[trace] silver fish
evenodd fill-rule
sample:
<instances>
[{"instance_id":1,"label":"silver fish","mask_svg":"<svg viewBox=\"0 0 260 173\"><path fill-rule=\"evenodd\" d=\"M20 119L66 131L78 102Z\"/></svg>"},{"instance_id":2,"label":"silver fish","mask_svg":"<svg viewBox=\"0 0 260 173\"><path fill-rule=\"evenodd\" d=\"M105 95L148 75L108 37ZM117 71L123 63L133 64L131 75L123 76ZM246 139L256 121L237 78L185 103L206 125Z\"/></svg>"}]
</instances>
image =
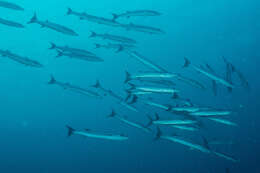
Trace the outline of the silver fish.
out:
<instances>
[{"instance_id":1,"label":"silver fish","mask_svg":"<svg viewBox=\"0 0 260 173\"><path fill-rule=\"evenodd\" d=\"M120 121L133 127L143 130L145 132L149 133L152 131L143 125L139 124L135 122L129 121L126 117L120 116L113 110L112 109L112 113L109 115L108 116L108 117L112 117L116 118Z\"/></svg>"},{"instance_id":2,"label":"silver fish","mask_svg":"<svg viewBox=\"0 0 260 173\"><path fill-rule=\"evenodd\" d=\"M104 17L99 17L87 14L88 13L81 13L74 11L70 8L68 8L67 15L73 15L78 17L82 20L84 20L96 23L105 25L110 26L117 27L121 26L121 24L112 19L102 18Z\"/></svg>"},{"instance_id":3,"label":"silver fish","mask_svg":"<svg viewBox=\"0 0 260 173\"><path fill-rule=\"evenodd\" d=\"M129 24L121 24L121 27L125 28L127 30L132 30L136 31L141 32L152 34L165 34L165 32L158 28L148 26L138 25L131 23Z\"/></svg>"},{"instance_id":4,"label":"silver fish","mask_svg":"<svg viewBox=\"0 0 260 173\"><path fill-rule=\"evenodd\" d=\"M200 68L193 65L192 64L193 69L194 69L198 72L206 76L212 80L215 80L216 82L221 84L227 87L234 88L235 88L235 86L229 82L219 77L204 70ZM190 66L190 62L186 57L185 59L185 63L183 67L187 67Z\"/></svg>"},{"instance_id":5,"label":"silver fish","mask_svg":"<svg viewBox=\"0 0 260 173\"><path fill-rule=\"evenodd\" d=\"M64 52L68 52L74 54L89 56L95 56L95 54L86 50L75 48L70 47L66 46L59 46L51 42L50 45L51 43L51 47L48 49L54 49Z\"/></svg>"},{"instance_id":6,"label":"silver fish","mask_svg":"<svg viewBox=\"0 0 260 173\"><path fill-rule=\"evenodd\" d=\"M105 40L108 40L122 43L127 44L134 44L138 43L134 40L130 38L122 36L107 34L97 34L97 33L92 31L90 37L91 38L92 38L96 37L101 38Z\"/></svg>"},{"instance_id":7,"label":"silver fish","mask_svg":"<svg viewBox=\"0 0 260 173\"><path fill-rule=\"evenodd\" d=\"M87 129L84 131L79 131L74 129L69 126L66 126L68 130L68 136L77 135L91 138L102 139L116 141L123 141L128 140L128 136L124 135L107 135L94 133Z\"/></svg>"},{"instance_id":8,"label":"silver fish","mask_svg":"<svg viewBox=\"0 0 260 173\"><path fill-rule=\"evenodd\" d=\"M51 78L49 82L47 83L50 85L57 85L66 90L68 90L84 95L97 98L102 98L99 94L93 91L83 88L73 85L72 85L69 83L60 82L56 80L52 75Z\"/></svg>"},{"instance_id":9,"label":"silver fish","mask_svg":"<svg viewBox=\"0 0 260 173\"><path fill-rule=\"evenodd\" d=\"M128 18L136 16L159 16L162 14L156 11L150 10L136 10L134 11L128 11L124 13L120 14L118 14L112 13L114 21L115 20L119 18L124 18L122 17Z\"/></svg>"},{"instance_id":10,"label":"silver fish","mask_svg":"<svg viewBox=\"0 0 260 173\"><path fill-rule=\"evenodd\" d=\"M38 68L42 68L43 66L43 65L36 61L28 58L27 57L23 57L15 54L7 50L0 50L0 55L4 57L6 57L10 59L26 66L34 67Z\"/></svg>"},{"instance_id":11,"label":"silver fish","mask_svg":"<svg viewBox=\"0 0 260 173\"><path fill-rule=\"evenodd\" d=\"M24 25L21 24L13 21L8 20L1 18L0 17L0 22L1 24L13 27L20 28L24 28Z\"/></svg>"},{"instance_id":12,"label":"silver fish","mask_svg":"<svg viewBox=\"0 0 260 173\"><path fill-rule=\"evenodd\" d=\"M71 58L78 59L86 61L97 62L103 62L104 60L94 55L88 55L73 53L69 52L65 52L57 50L58 54L56 57L66 56Z\"/></svg>"},{"instance_id":13,"label":"silver fish","mask_svg":"<svg viewBox=\"0 0 260 173\"><path fill-rule=\"evenodd\" d=\"M76 32L69 28L62 25L51 22L47 20L45 21L41 21L37 19L37 17L36 12L34 15L28 23L28 24L35 23L39 24L43 28L45 27L56 31L66 35L77 36L79 35Z\"/></svg>"},{"instance_id":14,"label":"silver fish","mask_svg":"<svg viewBox=\"0 0 260 173\"><path fill-rule=\"evenodd\" d=\"M20 6L16 4L5 1L0 1L0 7L8 8L13 10L24 11L24 10L25 9Z\"/></svg>"}]
</instances>

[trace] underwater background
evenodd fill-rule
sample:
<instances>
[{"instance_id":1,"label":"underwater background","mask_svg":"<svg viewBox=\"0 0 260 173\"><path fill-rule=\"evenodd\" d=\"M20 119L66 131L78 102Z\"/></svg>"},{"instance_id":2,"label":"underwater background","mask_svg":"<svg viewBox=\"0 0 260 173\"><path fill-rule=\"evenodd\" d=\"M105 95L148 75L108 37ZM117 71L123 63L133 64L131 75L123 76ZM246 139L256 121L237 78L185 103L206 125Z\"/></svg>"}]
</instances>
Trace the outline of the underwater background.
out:
<instances>
[{"instance_id":1,"label":"underwater background","mask_svg":"<svg viewBox=\"0 0 260 173\"><path fill-rule=\"evenodd\" d=\"M1 99L0 134L1 138L0 147L0 172L7 173L22 172L31 173L35 172L46 173L63 172L86 173L119 172L182 173L190 172L197 173L216 173L225 172L227 167L231 172L242 173L246 172L255 173L260 172L260 145L259 126L260 120L258 111L260 94L259 89L260 84L259 75L260 54L258 50L260 35L259 9L260 1L254 0L245 1L239 0L200 1L188 0L177 1L163 0L106 0L87 1L57 0L34 1L30 0L11 0L24 7L25 11L19 12L4 8L0 9L1 16L24 24L26 28L20 29L0 25L1 40L0 49L7 50L29 57L42 63L44 68L37 69L24 66L4 58L0 58ZM156 109L137 104L136 107L143 112L135 113L124 109L117 104L109 96L102 99L95 99L67 91L59 87L47 85L51 74L58 80L71 83L86 88L94 84L98 80L107 88L124 97L126 96L124 90L125 70L134 73L141 71L147 71L147 68L124 53L103 49L95 49L94 43L104 43L103 39L93 39L89 37L91 31L125 36L137 40L137 51L152 61L171 72L177 72L203 82L208 88L205 92L178 82L177 88L181 90L183 96L190 98L194 103L210 106L231 109L237 112L233 119L239 126L230 127L208 122L203 130L194 135L171 129L169 133L177 133L200 143L200 134L212 139L216 138L228 141L234 141L233 145L215 147L223 152L230 153L240 160L237 164L223 159L188 149L181 145L162 140L154 141L154 134L146 134L137 129L129 127L113 119L107 118L112 108L117 108L124 115L133 120L145 123L149 120L143 114L154 114ZM250 91L239 88L229 94L224 87L220 87L218 96L213 95L210 88L210 81L190 69L183 69L183 58L187 57L196 64L207 62L223 77L225 73L225 65L222 59L223 55L243 72L250 84ZM163 15L156 17L138 17L119 20L126 23L131 22L160 28L166 33L161 35L154 35L130 31L120 28L107 26L80 20L78 18L66 15L68 6L75 10L102 17L111 18L111 13L120 13L130 10L147 9L159 11ZM56 52L49 50L50 42L54 42L58 45L67 45L95 52L99 56L105 60L101 63L91 63L74 60L67 58L55 58ZM91 139L77 136L67 137L66 124L78 129L90 129L100 132L121 133L129 135L129 140L120 142ZM78 33L78 37L66 36L39 26L26 24L35 12L40 20L48 20L65 25ZM165 97L159 98L163 103Z\"/></svg>"}]
</instances>

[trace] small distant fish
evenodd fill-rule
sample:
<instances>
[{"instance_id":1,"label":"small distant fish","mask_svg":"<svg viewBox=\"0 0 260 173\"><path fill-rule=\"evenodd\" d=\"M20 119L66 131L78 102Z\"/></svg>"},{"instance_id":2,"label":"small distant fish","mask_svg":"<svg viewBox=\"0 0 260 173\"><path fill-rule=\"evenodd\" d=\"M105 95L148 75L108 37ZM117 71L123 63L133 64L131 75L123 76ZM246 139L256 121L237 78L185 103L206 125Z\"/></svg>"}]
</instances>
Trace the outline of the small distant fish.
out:
<instances>
[{"instance_id":1,"label":"small distant fish","mask_svg":"<svg viewBox=\"0 0 260 173\"><path fill-rule=\"evenodd\" d=\"M163 110L168 111L170 110L170 106L161 104L160 103L156 103L151 101L144 101L145 104L150 106L154 106L155 107Z\"/></svg>"},{"instance_id":2,"label":"small distant fish","mask_svg":"<svg viewBox=\"0 0 260 173\"><path fill-rule=\"evenodd\" d=\"M220 123L225 125L232 126L239 126L237 124L226 119L219 118L213 117L207 117L207 119Z\"/></svg>"},{"instance_id":3,"label":"small distant fish","mask_svg":"<svg viewBox=\"0 0 260 173\"><path fill-rule=\"evenodd\" d=\"M211 152L208 148L201 145L192 143L182 139L179 137L178 137L175 135L167 136L169 135L162 135L162 134L159 128L157 126L157 130L156 139L163 139L174 142L181 144L190 148L193 149L200 151L204 153L210 154Z\"/></svg>"},{"instance_id":4,"label":"small distant fish","mask_svg":"<svg viewBox=\"0 0 260 173\"><path fill-rule=\"evenodd\" d=\"M23 10L25 9L20 6L16 4L5 1L0 1L0 7L2 7L11 9L19 11L25 11Z\"/></svg>"},{"instance_id":5,"label":"small distant fish","mask_svg":"<svg viewBox=\"0 0 260 173\"><path fill-rule=\"evenodd\" d=\"M233 112L225 110L206 110L202 111L204 110L200 110L198 111L189 113L191 114L189 115L196 116L204 117L217 116L222 116L229 115Z\"/></svg>"},{"instance_id":6,"label":"small distant fish","mask_svg":"<svg viewBox=\"0 0 260 173\"><path fill-rule=\"evenodd\" d=\"M96 42L95 47L95 48L99 48L112 49L116 49L117 51L117 52L121 50L122 49L126 49L124 48L131 49L135 48L135 46L130 44L114 44L110 43L106 44L97 44Z\"/></svg>"},{"instance_id":7,"label":"small distant fish","mask_svg":"<svg viewBox=\"0 0 260 173\"><path fill-rule=\"evenodd\" d=\"M163 79L168 78L174 78L178 76L177 74L171 73L167 73L155 72L147 73L132 75L128 72L126 72L126 78L124 82L127 83L132 80L139 80L145 78L165 78Z\"/></svg>"},{"instance_id":8,"label":"small distant fish","mask_svg":"<svg viewBox=\"0 0 260 173\"><path fill-rule=\"evenodd\" d=\"M86 50L75 48L70 47L66 46L59 46L51 42L50 45L51 43L51 47L48 49L54 49L59 50L63 52L69 52L73 54L78 54L88 56L92 55L90 56L95 56L95 54Z\"/></svg>"},{"instance_id":9,"label":"small distant fish","mask_svg":"<svg viewBox=\"0 0 260 173\"><path fill-rule=\"evenodd\" d=\"M26 66L34 67L38 68L42 68L43 66L43 65L36 61L28 58L27 57L23 57L19 55L17 55L7 50L0 50L0 54L2 57L6 57L10 59Z\"/></svg>"},{"instance_id":10,"label":"small distant fish","mask_svg":"<svg viewBox=\"0 0 260 173\"><path fill-rule=\"evenodd\" d=\"M85 137L100 139L110 140L115 141L123 141L128 140L128 136L124 135L111 135L99 134L91 132L91 130L87 129L85 131L81 131L77 130L74 129L69 126L66 126L68 130L68 136L77 135Z\"/></svg>"},{"instance_id":11,"label":"small distant fish","mask_svg":"<svg viewBox=\"0 0 260 173\"><path fill-rule=\"evenodd\" d=\"M239 162L239 160L233 157L227 155L219 152L213 151L213 155L214 154L217 156L225 159L236 163L237 162Z\"/></svg>"},{"instance_id":12,"label":"small distant fish","mask_svg":"<svg viewBox=\"0 0 260 173\"><path fill-rule=\"evenodd\" d=\"M158 28L148 26L138 25L131 23L129 24L121 24L121 27L125 28L127 30L132 30L145 33L154 34L165 34L165 32Z\"/></svg>"},{"instance_id":13,"label":"small distant fish","mask_svg":"<svg viewBox=\"0 0 260 173\"><path fill-rule=\"evenodd\" d=\"M58 81L52 76L51 77L51 78L49 82L47 83L50 85L57 85L64 89L64 90L68 90L84 95L91 97L100 98L102 97L97 93L93 91L89 90L73 85L69 84L71 83L66 83Z\"/></svg>"},{"instance_id":14,"label":"small distant fish","mask_svg":"<svg viewBox=\"0 0 260 173\"><path fill-rule=\"evenodd\" d=\"M120 14L118 14L112 13L114 21L115 20L119 18L124 18L122 17L128 18L136 16L159 16L162 14L156 11L150 10L136 10L134 11L128 11L124 13Z\"/></svg>"},{"instance_id":15,"label":"small distant fish","mask_svg":"<svg viewBox=\"0 0 260 173\"><path fill-rule=\"evenodd\" d=\"M47 21L49 20L43 21L41 21L37 19L37 17L36 12L34 15L28 23L28 24L35 23L39 24L43 28L45 27L56 31L66 35L77 36L79 35L76 32L69 28L62 25L51 22Z\"/></svg>"},{"instance_id":16,"label":"small distant fish","mask_svg":"<svg viewBox=\"0 0 260 173\"><path fill-rule=\"evenodd\" d=\"M143 130L145 132L149 133L152 131L143 125L130 121L125 117L119 116L118 115L113 109L110 115L108 115L108 117L112 117L116 118L122 122L136 128Z\"/></svg>"},{"instance_id":17,"label":"small distant fish","mask_svg":"<svg viewBox=\"0 0 260 173\"><path fill-rule=\"evenodd\" d=\"M197 122L198 121L187 119L188 120L184 119L182 120L176 119L178 120L157 120L153 121L153 124L158 125L185 125L196 124Z\"/></svg>"},{"instance_id":18,"label":"small distant fish","mask_svg":"<svg viewBox=\"0 0 260 173\"><path fill-rule=\"evenodd\" d=\"M186 112L190 114L192 113L196 113L196 112L200 111L201 108L197 107L183 106L185 107L180 106L182 107L178 106L176 107L172 106L170 109L171 111L182 112Z\"/></svg>"},{"instance_id":19,"label":"small distant fish","mask_svg":"<svg viewBox=\"0 0 260 173\"><path fill-rule=\"evenodd\" d=\"M138 53L138 52L127 49L122 49L122 51L124 51L129 55L134 58L141 63L147 67L154 70L156 72L168 72L162 68L148 59Z\"/></svg>"},{"instance_id":20,"label":"small distant fish","mask_svg":"<svg viewBox=\"0 0 260 173\"><path fill-rule=\"evenodd\" d=\"M81 60L95 62L103 62L104 60L94 55L88 55L73 53L69 52L65 52L57 50L58 53L56 57L67 56L67 57Z\"/></svg>"},{"instance_id":21,"label":"small distant fish","mask_svg":"<svg viewBox=\"0 0 260 173\"><path fill-rule=\"evenodd\" d=\"M104 17L99 17L87 14L88 13L81 13L74 11L70 8L68 8L67 15L72 15L76 16L80 18L80 20L84 20L96 23L105 25L110 26L117 27L121 26L121 24L112 19L102 18Z\"/></svg>"},{"instance_id":22,"label":"small distant fish","mask_svg":"<svg viewBox=\"0 0 260 173\"><path fill-rule=\"evenodd\" d=\"M8 20L1 18L0 17L0 22L1 24L13 27L20 28L24 28L24 25L21 24L13 21Z\"/></svg>"},{"instance_id":23,"label":"small distant fish","mask_svg":"<svg viewBox=\"0 0 260 173\"><path fill-rule=\"evenodd\" d=\"M172 94L177 93L179 92L179 90L172 88L166 88L158 87L142 86L137 86L133 84L129 84L131 85L131 87L128 91L127 89L128 92L138 91L149 92L161 94L170 94L174 95Z\"/></svg>"},{"instance_id":24,"label":"small distant fish","mask_svg":"<svg viewBox=\"0 0 260 173\"><path fill-rule=\"evenodd\" d=\"M219 77L204 70L200 68L193 65L192 64L192 68L196 70L198 72L206 76L212 80L215 80L216 82L221 84L227 87L234 88L235 88L235 86L229 82ZM186 67L190 66L191 63L190 62L186 57L185 59L185 63L183 67Z\"/></svg>"},{"instance_id":25,"label":"small distant fish","mask_svg":"<svg viewBox=\"0 0 260 173\"><path fill-rule=\"evenodd\" d=\"M121 36L108 34L97 34L97 33L92 31L90 37L90 38L97 37L107 40L119 42L126 44L135 44L138 43L134 40L133 39Z\"/></svg>"},{"instance_id":26,"label":"small distant fish","mask_svg":"<svg viewBox=\"0 0 260 173\"><path fill-rule=\"evenodd\" d=\"M173 125L170 127L176 128L181 130L192 131L192 132L200 130L198 128L194 126L182 125Z\"/></svg>"}]
</instances>

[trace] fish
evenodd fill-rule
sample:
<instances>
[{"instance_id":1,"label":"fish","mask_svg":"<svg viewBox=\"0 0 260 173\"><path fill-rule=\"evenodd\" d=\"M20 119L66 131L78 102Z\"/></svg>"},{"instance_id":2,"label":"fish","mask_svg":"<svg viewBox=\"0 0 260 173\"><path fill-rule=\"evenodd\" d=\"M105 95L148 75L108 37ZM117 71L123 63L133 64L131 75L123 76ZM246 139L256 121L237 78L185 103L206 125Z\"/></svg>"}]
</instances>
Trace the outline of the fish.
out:
<instances>
[{"instance_id":1,"label":"fish","mask_svg":"<svg viewBox=\"0 0 260 173\"><path fill-rule=\"evenodd\" d=\"M114 49L118 50L116 52L120 51L120 50L125 48L130 49L136 48L134 45L121 43L117 44L112 43L104 44L100 44L96 43L95 46L96 49L101 48L110 49Z\"/></svg>"},{"instance_id":2,"label":"fish","mask_svg":"<svg viewBox=\"0 0 260 173\"><path fill-rule=\"evenodd\" d=\"M69 137L73 135L77 135L85 137L93 138L97 139L101 139L115 141L123 141L128 140L128 136L121 134L123 135L109 135L94 133L90 131L92 130L87 129L83 131L76 130L71 127L67 125L66 127L68 130L68 135Z\"/></svg>"},{"instance_id":3,"label":"fish","mask_svg":"<svg viewBox=\"0 0 260 173\"><path fill-rule=\"evenodd\" d=\"M201 110L201 108L199 107L195 107L191 106L193 107L187 106L181 107L183 106L179 107L180 106L176 107L171 106L170 110L172 111L181 112L186 112L190 114L191 116L193 112L194 113L195 113Z\"/></svg>"},{"instance_id":4,"label":"fish","mask_svg":"<svg viewBox=\"0 0 260 173\"><path fill-rule=\"evenodd\" d=\"M213 151L213 153L217 156L225 159L236 163L240 161L239 160L233 157L227 155L219 152Z\"/></svg>"},{"instance_id":5,"label":"fish","mask_svg":"<svg viewBox=\"0 0 260 173\"><path fill-rule=\"evenodd\" d=\"M48 28L57 32L67 35L74 36L78 36L78 34L76 32L69 28L62 25L51 22L47 20L45 21L41 21L37 19L37 16L35 12L34 15L28 23L29 24L36 23L40 25L41 25L42 28Z\"/></svg>"},{"instance_id":6,"label":"fish","mask_svg":"<svg viewBox=\"0 0 260 173\"><path fill-rule=\"evenodd\" d=\"M159 120L153 121L153 124L158 125L185 125L196 124L197 122L198 121L188 119L185 119L181 120Z\"/></svg>"},{"instance_id":7,"label":"fish","mask_svg":"<svg viewBox=\"0 0 260 173\"><path fill-rule=\"evenodd\" d=\"M147 73L132 75L128 72L126 70L126 78L124 82L125 83L127 83L132 80L141 80L147 78L174 78L178 76L177 74L171 73L167 73L155 72Z\"/></svg>"},{"instance_id":8,"label":"fish","mask_svg":"<svg viewBox=\"0 0 260 173\"><path fill-rule=\"evenodd\" d=\"M80 20L84 20L92 22L99 24L101 24L114 27L120 27L121 25L121 24L112 19L109 19L105 18L92 15L85 13L86 12L81 13L74 11L70 8L68 8L67 13L67 15L72 15L76 16L80 18Z\"/></svg>"},{"instance_id":9,"label":"fish","mask_svg":"<svg viewBox=\"0 0 260 173\"><path fill-rule=\"evenodd\" d=\"M21 24L13 21L8 20L1 18L0 17L0 22L1 24L13 27L18 28L24 28L24 25Z\"/></svg>"},{"instance_id":10,"label":"fish","mask_svg":"<svg viewBox=\"0 0 260 173\"><path fill-rule=\"evenodd\" d=\"M171 125L171 127L176 128L181 130L192 131L198 131L199 129L198 128L194 126L180 125Z\"/></svg>"},{"instance_id":11,"label":"fish","mask_svg":"<svg viewBox=\"0 0 260 173\"><path fill-rule=\"evenodd\" d=\"M226 119L219 118L213 117L207 117L207 119L220 123L225 125L234 126L239 126L237 124Z\"/></svg>"},{"instance_id":12,"label":"fish","mask_svg":"<svg viewBox=\"0 0 260 173\"><path fill-rule=\"evenodd\" d=\"M78 53L76 53L66 52L58 50L57 49L58 54L57 54L56 58L63 56L66 56L70 58L82 60L86 61L97 62L103 62L104 60L94 55L76 54Z\"/></svg>"},{"instance_id":13,"label":"fish","mask_svg":"<svg viewBox=\"0 0 260 173\"><path fill-rule=\"evenodd\" d=\"M0 7L2 7L14 10L21 11L25 11L23 10L25 9L20 6L16 4L5 1L0 1Z\"/></svg>"},{"instance_id":14,"label":"fish","mask_svg":"<svg viewBox=\"0 0 260 173\"><path fill-rule=\"evenodd\" d=\"M26 66L28 66L37 68L41 68L44 66L41 64L37 61L30 59L26 57L25 57L15 54L8 50L0 50L0 54L2 57L6 57L10 59Z\"/></svg>"},{"instance_id":15,"label":"fish","mask_svg":"<svg viewBox=\"0 0 260 173\"><path fill-rule=\"evenodd\" d=\"M51 77L48 83L50 85L55 85L59 86L65 90L69 90L73 92L74 92L87 96L97 98L102 98L99 94L93 91L83 88L73 85L69 84L71 83L67 83L61 82L56 80L52 74Z\"/></svg>"},{"instance_id":16,"label":"fish","mask_svg":"<svg viewBox=\"0 0 260 173\"><path fill-rule=\"evenodd\" d=\"M110 115L107 116L111 118L113 117L126 124L132 127L134 127L138 129L140 129L147 133L149 133L152 131L143 125L135 122L129 121L126 117L118 115L118 113L116 113L113 109Z\"/></svg>"},{"instance_id":17,"label":"fish","mask_svg":"<svg viewBox=\"0 0 260 173\"><path fill-rule=\"evenodd\" d=\"M210 110L200 110L195 112L191 112L190 115L195 116L205 117L216 116L224 116L229 115L233 112L226 110L212 110L208 109Z\"/></svg>"},{"instance_id":18,"label":"fish","mask_svg":"<svg viewBox=\"0 0 260 173\"><path fill-rule=\"evenodd\" d=\"M150 10L136 10L134 11L128 11L124 13L120 14L118 14L112 13L113 16L113 20L115 20L119 18L128 18L136 16L159 16L162 14L156 11Z\"/></svg>"},{"instance_id":19,"label":"fish","mask_svg":"<svg viewBox=\"0 0 260 173\"><path fill-rule=\"evenodd\" d=\"M125 52L129 55L134 58L141 63L147 67L154 70L156 72L167 72L167 71L159 66L152 62L148 59L141 55L137 52L132 50L127 49L123 49L121 50Z\"/></svg>"},{"instance_id":20,"label":"fish","mask_svg":"<svg viewBox=\"0 0 260 173\"><path fill-rule=\"evenodd\" d=\"M126 44L134 44L138 43L134 40L130 38L122 36L107 34L98 34L95 32L91 31L91 35L88 37L93 38L97 37L102 39L107 40L118 42Z\"/></svg>"},{"instance_id":21,"label":"fish","mask_svg":"<svg viewBox=\"0 0 260 173\"><path fill-rule=\"evenodd\" d=\"M157 28L149 26L139 25L131 23L127 24L121 24L121 28L122 27L129 31L131 30L145 33L154 34L165 34L165 32L159 28Z\"/></svg>"},{"instance_id":22,"label":"fish","mask_svg":"<svg viewBox=\"0 0 260 173\"><path fill-rule=\"evenodd\" d=\"M144 104L151 106L153 106L160 109L167 111L171 110L170 109L170 106L157 103L150 101L144 101Z\"/></svg>"},{"instance_id":23,"label":"fish","mask_svg":"<svg viewBox=\"0 0 260 173\"><path fill-rule=\"evenodd\" d=\"M183 139L182 139L176 135L175 134L173 135L162 135L161 131L160 130L158 126L157 129L156 139L163 139L173 142L181 144L188 147L192 149L194 149L207 154L210 154L211 152L208 148L198 144L192 143Z\"/></svg>"},{"instance_id":24,"label":"fish","mask_svg":"<svg viewBox=\"0 0 260 173\"><path fill-rule=\"evenodd\" d=\"M212 80L214 80L218 83L223 85L227 87L234 88L235 88L235 86L229 82L225 80L220 77L217 76L202 69L193 65L192 64L192 68L198 72L204 75ZM190 61L186 58L185 59L185 63L183 67L189 67L191 65Z\"/></svg>"},{"instance_id":25,"label":"fish","mask_svg":"<svg viewBox=\"0 0 260 173\"><path fill-rule=\"evenodd\" d=\"M137 86L133 84L129 84L131 85L131 88L127 90L127 91L131 93L131 92L138 91L149 92L163 94L170 94L174 95L172 94L177 93L179 92L179 90L172 88L164 88L160 87L144 86Z\"/></svg>"},{"instance_id":26,"label":"fish","mask_svg":"<svg viewBox=\"0 0 260 173\"><path fill-rule=\"evenodd\" d=\"M49 47L50 50L54 49L64 52L68 52L74 54L76 54L88 56L95 56L95 54L86 50L75 48L74 48L67 46L59 46L54 43L50 42L51 46L52 47Z\"/></svg>"}]
</instances>

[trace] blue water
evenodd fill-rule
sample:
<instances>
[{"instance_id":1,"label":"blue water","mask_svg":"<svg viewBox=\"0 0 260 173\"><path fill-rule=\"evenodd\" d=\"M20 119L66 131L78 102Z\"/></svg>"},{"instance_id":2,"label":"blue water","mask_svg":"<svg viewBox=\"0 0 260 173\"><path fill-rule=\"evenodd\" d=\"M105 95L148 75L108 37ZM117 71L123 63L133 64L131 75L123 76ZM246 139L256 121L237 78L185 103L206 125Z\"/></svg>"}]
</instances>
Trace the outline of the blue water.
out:
<instances>
[{"instance_id":1,"label":"blue water","mask_svg":"<svg viewBox=\"0 0 260 173\"><path fill-rule=\"evenodd\" d=\"M20 55L27 56L44 64L45 68L39 69L24 66L6 58L0 58L1 99L0 134L1 138L0 147L0 172L7 173L25 172L30 173L72 173L99 173L108 172L119 173L123 172L178 173L221 173L228 167L231 172L242 173L246 172L255 173L260 172L259 162L260 158L260 137L258 133L260 120L258 116L260 80L258 78L260 54L258 50L260 35L259 8L260 2L255 0L248 1L238 0L220 0L216 2L201 0L197 1L189 0L164 1L154 0L106 0L89 1L55 0L36 1L28 0L11 0L25 8L23 12L0 8L1 17L25 24L25 29L19 29L0 25L1 40L0 49L9 50ZM177 133L196 143L202 143L201 135L207 138L234 141L234 145L230 146L222 145L214 148L220 151L229 154L239 159L239 163L233 163L224 159L192 150L182 145L162 140L154 141L154 134L147 134L137 129L125 125L114 119L105 118L114 107L130 119L144 124L148 121L144 115L148 113L152 115L156 110L162 116L171 117L167 113L138 103L136 106L141 113L135 113L121 107L109 97L99 100L65 90L57 86L47 85L50 75L54 75L58 80L87 88L99 79L104 87L112 90L122 96L126 96L123 85L126 70L134 74L140 71L147 71L147 68L124 53L116 53L111 50L93 48L95 43L106 43L102 39L89 39L90 31L127 36L138 41L138 52L152 61L171 72L177 72L199 81L206 85L207 91L202 91L179 82L176 88L180 89L183 97L190 98L194 103L206 106L234 110L235 114L231 119L240 126L231 127L207 121L205 129L195 133L183 132L172 128L168 133ZM242 88L236 88L231 95L220 85L218 97L213 96L211 89L211 81L190 69L182 69L183 57L188 57L196 65L207 62L223 77L225 73L225 65L220 57L226 56L246 77L251 87L250 92ZM67 7L98 16L111 17L111 13L120 13L128 10L147 9L159 11L163 14L158 17L138 17L119 20L126 23L131 22L160 28L167 34L159 35L153 35L116 28L80 20L74 16L66 16ZM67 58L55 58L56 52L49 50L50 42L54 42L58 45L67 45L92 51L105 60L103 63L84 62ZM78 136L67 137L67 130L64 125L69 125L77 129L83 129L87 128L100 133L127 134L130 140L122 142L117 142L85 138ZM78 37L69 36L41 27L36 24L26 24L35 12L41 20L49 20L70 27L78 33ZM170 104L169 97L162 96L158 101Z\"/></svg>"}]
</instances>

